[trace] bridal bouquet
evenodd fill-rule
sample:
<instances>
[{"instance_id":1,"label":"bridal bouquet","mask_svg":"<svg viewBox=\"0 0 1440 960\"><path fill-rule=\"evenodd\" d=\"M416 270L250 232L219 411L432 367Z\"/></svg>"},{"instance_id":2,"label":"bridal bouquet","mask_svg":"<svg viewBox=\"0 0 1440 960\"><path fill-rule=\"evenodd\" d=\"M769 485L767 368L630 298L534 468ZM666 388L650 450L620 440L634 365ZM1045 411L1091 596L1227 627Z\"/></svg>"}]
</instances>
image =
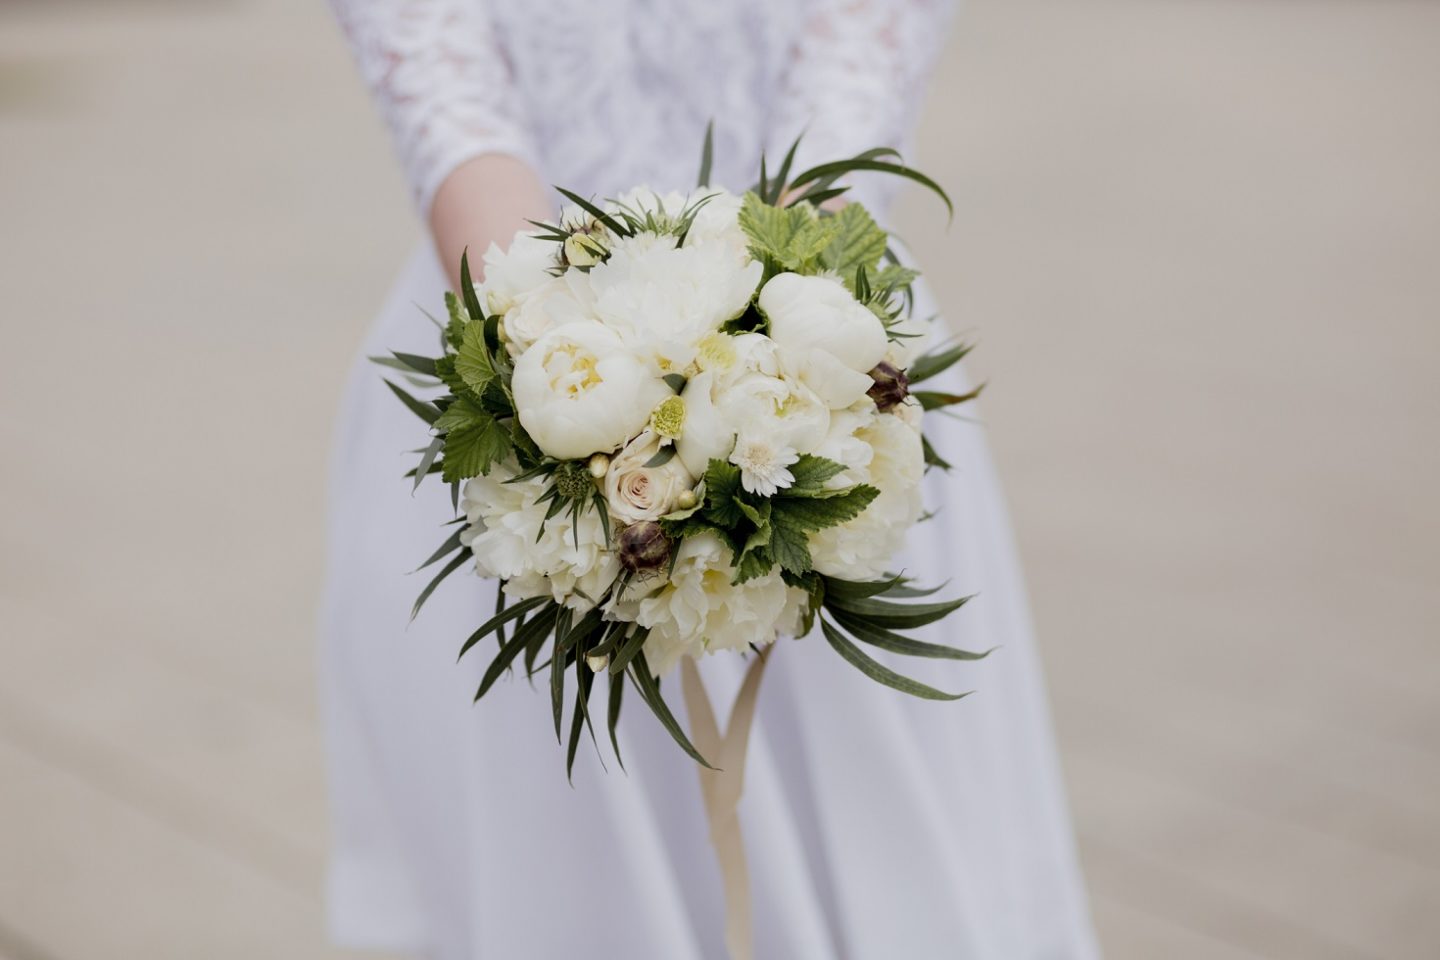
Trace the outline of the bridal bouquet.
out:
<instances>
[{"instance_id":1,"label":"bridal bouquet","mask_svg":"<svg viewBox=\"0 0 1440 960\"><path fill-rule=\"evenodd\" d=\"M919 355L925 325L910 317L913 270L897 263L887 234L857 202L837 206L839 177L860 170L905 176L948 198L933 182L879 150L791 175L793 149L773 177L762 166L757 186L743 196L708 187L709 138L697 189L688 194L635 190L601 203L561 190L569 202L555 223L541 223L486 253L483 283L473 283L467 258L459 295L449 295L438 358L399 353L381 360L439 392L428 401L391 382L393 391L435 434L413 473L416 484L433 472L452 487L456 528L426 565L450 558L419 598L415 610L446 576L465 565L498 582L497 612L463 642L462 655L495 638L476 700L511 669L547 674L557 739L569 714L567 772L586 728L595 739L590 699L600 674L609 675L606 717L612 746L628 677L640 698L690 757L710 767L662 698L661 679L681 660L725 652L760 659L779 637L806 637L815 625L835 652L871 678L908 694L937 700L957 697L903 676L869 656L863 646L911 656L973 660L976 654L912 638L905 631L942 619L966 601L932 602L890 565L909 528L922 518L920 481L927 466L947 466L923 436L922 413L973 397L912 388L957 362L968 349L959 343Z\"/></svg>"}]
</instances>

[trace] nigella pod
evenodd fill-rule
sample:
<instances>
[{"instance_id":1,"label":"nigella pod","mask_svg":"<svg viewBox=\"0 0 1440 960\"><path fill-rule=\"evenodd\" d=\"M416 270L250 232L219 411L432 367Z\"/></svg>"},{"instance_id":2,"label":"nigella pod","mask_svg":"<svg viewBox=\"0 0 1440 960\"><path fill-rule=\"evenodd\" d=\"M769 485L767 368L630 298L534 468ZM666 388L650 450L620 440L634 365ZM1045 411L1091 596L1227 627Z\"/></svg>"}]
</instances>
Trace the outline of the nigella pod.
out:
<instances>
[{"instance_id":1,"label":"nigella pod","mask_svg":"<svg viewBox=\"0 0 1440 960\"><path fill-rule=\"evenodd\" d=\"M905 371L887 361L883 361L871 370L869 374L874 382L866 394L875 402L880 412L888 412L906 399L909 394L909 381Z\"/></svg>"},{"instance_id":2,"label":"nigella pod","mask_svg":"<svg viewBox=\"0 0 1440 960\"><path fill-rule=\"evenodd\" d=\"M619 534L618 543L619 560L623 568L634 573L659 570L669 561L672 545L657 522L643 521L626 526Z\"/></svg>"}]
</instances>

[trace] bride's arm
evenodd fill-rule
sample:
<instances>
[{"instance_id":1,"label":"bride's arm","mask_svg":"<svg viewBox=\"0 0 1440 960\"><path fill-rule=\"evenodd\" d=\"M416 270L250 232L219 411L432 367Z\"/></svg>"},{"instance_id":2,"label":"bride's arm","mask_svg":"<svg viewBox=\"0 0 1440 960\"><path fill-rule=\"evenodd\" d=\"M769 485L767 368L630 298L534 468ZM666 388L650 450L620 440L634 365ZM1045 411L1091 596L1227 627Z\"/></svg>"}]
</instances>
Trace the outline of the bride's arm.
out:
<instances>
[{"instance_id":1,"label":"bride's arm","mask_svg":"<svg viewBox=\"0 0 1440 960\"><path fill-rule=\"evenodd\" d=\"M503 244L530 218L543 219L552 213L534 165L535 150L523 112L522 98L513 90L507 56L498 43L482 0L330 0L388 127L420 210L427 218L439 256L456 283L460 253L468 245L478 255L493 241Z\"/></svg>"},{"instance_id":2,"label":"bride's arm","mask_svg":"<svg viewBox=\"0 0 1440 960\"><path fill-rule=\"evenodd\" d=\"M802 33L791 47L790 61L770 126L769 146L772 154L786 150L797 135L804 134L794 168L797 172L818 163L845 158L880 145L906 151L905 137L918 116L931 71L946 38L953 7L952 0L808 0ZM899 182L894 178L859 174L854 191L869 205L884 201Z\"/></svg>"}]
</instances>

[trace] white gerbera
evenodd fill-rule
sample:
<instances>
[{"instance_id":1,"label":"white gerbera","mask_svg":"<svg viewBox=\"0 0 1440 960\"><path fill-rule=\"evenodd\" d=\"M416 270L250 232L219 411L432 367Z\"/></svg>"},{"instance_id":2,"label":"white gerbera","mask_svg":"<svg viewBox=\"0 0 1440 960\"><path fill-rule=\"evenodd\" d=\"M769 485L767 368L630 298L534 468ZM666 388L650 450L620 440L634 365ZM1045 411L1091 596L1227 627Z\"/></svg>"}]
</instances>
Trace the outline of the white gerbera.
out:
<instances>
[{"instance_id":1,"label":"white gerbera","mask_svg":"<svg viewBox=\"0 0 1440 960\"><path fill-rule=\"evenodd\" d=\"M788 468L799 459L799 455L793 447L782 445L764 434L751 435L741 434L730 457L730 462L741 469L741 486L748 492L767 497L774 496L779 489L790 487L794 482L794 476Z\"/></svg>"}]
</instances>

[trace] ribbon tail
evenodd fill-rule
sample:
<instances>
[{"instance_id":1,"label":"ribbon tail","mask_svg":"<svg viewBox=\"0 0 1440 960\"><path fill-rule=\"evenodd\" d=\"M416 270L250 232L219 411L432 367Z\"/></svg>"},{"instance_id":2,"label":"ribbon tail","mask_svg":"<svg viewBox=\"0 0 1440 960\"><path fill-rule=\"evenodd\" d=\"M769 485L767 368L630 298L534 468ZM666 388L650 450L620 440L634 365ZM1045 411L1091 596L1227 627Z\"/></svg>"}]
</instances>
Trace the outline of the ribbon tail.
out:
<instances>
[{"instance_id":1,"label":"ribbon tail","mask_svg":"<svg viewBox=\"0 0 1440 960\"><path fill-rule=\"evenodd\" d=\"M692 727L691 736L697 750L721 769L698 768L711 839L721 871L726 901L726 942L732 960L753 960L753 928L748 869L738 812L738 805L743 787L749 736L758 699L760 683L769 653L762 650L751 663L732 707L724 736L720 734L713 709L692 658L682 658L682 687Z\"/></svg>"}]
</instances>

